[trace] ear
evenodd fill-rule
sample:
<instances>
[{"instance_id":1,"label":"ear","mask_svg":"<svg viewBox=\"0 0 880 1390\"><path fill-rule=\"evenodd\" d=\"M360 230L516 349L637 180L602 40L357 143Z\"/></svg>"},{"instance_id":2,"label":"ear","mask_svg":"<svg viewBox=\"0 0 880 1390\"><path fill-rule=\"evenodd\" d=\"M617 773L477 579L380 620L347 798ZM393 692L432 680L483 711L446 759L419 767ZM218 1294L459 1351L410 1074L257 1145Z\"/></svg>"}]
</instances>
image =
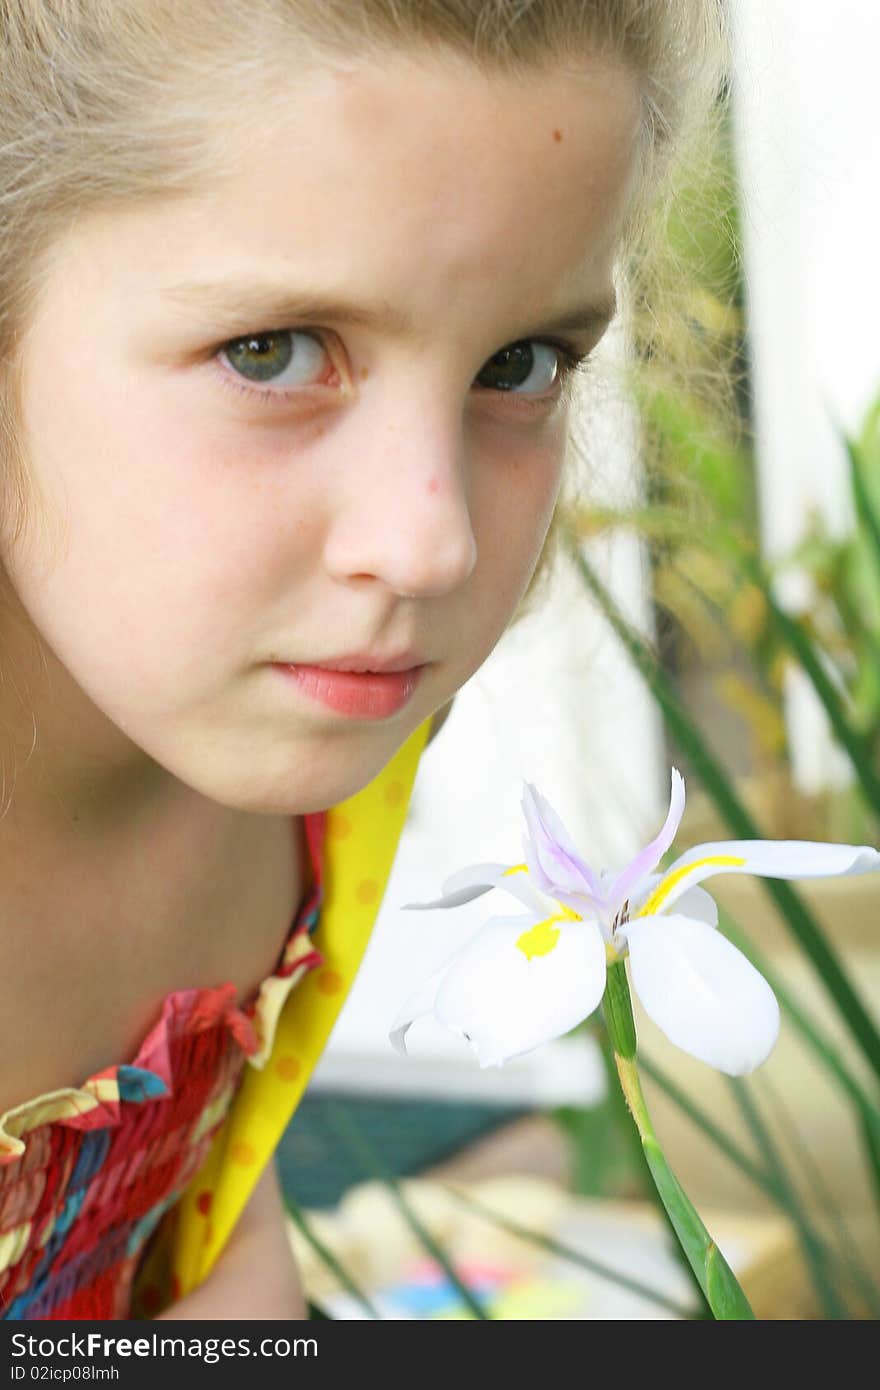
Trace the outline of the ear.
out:
<instances>
[{"instance_id":1,"label":"ear","mask_svg":"<svg viewBox=\"0 0 880 1390\"><path fill-rule=\"evenodd\" d=\"M439 732L448 717L454 702L454 697L432 715L430 731L425 746L427 747Z\"/></svg>"}]
</instances>

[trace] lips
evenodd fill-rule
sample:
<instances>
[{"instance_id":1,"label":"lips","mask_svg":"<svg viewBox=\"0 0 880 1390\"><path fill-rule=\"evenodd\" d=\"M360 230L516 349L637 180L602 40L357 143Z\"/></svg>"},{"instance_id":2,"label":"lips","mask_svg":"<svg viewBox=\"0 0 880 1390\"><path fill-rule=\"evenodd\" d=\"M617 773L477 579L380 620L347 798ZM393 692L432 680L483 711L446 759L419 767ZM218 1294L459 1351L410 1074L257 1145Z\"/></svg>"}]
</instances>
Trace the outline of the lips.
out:
<instances>
[{"instance_id":1,"label":"lips","mask_svg":"<svg viewBox=\"0 0 880 1390\"><path fill-rule=\"evenodd\" d=\"M374 671L330 668L326 665L276 664L275 668L302 694L336 712L351 718L380 719L394 715L407 704L414 692L424 669L424 665L397 670ZM345 658L349 663L355 659Z\"/></svg>"},{"instance_id":2,"label":"lips","mask_svg":"<svg viewBox=\"0 0 880 1390\"><path fill-rule=\"evenodd\" d=\"M359 653L346 656L305 663L290 663L292 664L307 665L315 669L350 672L355 674L372 673L392 673L408 671L425 664L425 659L411 650L386 658L368 653Z\"/></svg>"}]
</instances>

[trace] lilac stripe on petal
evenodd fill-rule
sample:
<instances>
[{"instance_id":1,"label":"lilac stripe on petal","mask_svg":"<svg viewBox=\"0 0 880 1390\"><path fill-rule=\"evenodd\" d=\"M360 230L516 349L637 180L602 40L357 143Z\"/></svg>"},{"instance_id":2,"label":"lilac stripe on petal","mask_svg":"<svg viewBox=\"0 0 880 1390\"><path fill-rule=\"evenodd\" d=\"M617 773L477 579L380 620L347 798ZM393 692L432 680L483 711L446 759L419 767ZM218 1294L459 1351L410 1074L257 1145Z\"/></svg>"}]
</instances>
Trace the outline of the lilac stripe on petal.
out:
<instances>
[{"instance_id":1,"label":"lilac stripe on petal","mask_svg":"<svg viewBox=\"0 0 880 1390\"><path fill-rule=\"evenodd\" d=\"M654 870L660 859L673 842L683 815L685 804L685 782L676 768L672 768L670 807L663 827L656 838L635 856L633 860L621 871L608 893L608 902L611 910L616 911L631 895L634 889L644 877Z\"/></svg>"},{"instance_id":2,"label":"lilac stripe on petal","mask_svg":"<svg viewBox=\"0 0 880 1390\"><path fill-rule=\"evenodd\" d=\"M540 886L550 893L556 886L575 893L586 893L595 901L602 901L600 885L592 871L582 858L558 815L532 784L525 782L522 804L533 852L528 858L529 866Z\"/></svg>"}]
</instances>

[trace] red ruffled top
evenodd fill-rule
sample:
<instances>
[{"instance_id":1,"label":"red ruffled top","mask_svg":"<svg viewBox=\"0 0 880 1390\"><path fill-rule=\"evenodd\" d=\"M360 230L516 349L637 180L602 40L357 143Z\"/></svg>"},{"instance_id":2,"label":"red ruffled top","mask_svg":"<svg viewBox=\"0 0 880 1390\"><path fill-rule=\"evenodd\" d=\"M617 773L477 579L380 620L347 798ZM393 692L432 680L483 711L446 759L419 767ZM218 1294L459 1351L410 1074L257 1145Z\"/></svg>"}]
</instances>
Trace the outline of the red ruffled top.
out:
<instances>
[{"instance_id":1,"label":"red ruffled top","mask_svg":"<svg viewBox=\"0 0 880 1390\"><path fill-rule=\"evenodd\" d=\"M0 1114L0 1317L7 1319L124 1319L130 1316L132 1282L149 1236L204 1162L213 1137L225 1117L246 1064L261 1067L269 1055L281 1007L301 977L323 959L311 943L322 901L322 856L325 816L320 813L304 817L312 880L274 971L242 1006L237 1006L235 984L171 992L163 1002L158 1019L130 1063L109 1067L88 1078L81 1087L56 1090ZM148 1306L149 1290L140 1291Z\"/></svg>"}]
</instances>

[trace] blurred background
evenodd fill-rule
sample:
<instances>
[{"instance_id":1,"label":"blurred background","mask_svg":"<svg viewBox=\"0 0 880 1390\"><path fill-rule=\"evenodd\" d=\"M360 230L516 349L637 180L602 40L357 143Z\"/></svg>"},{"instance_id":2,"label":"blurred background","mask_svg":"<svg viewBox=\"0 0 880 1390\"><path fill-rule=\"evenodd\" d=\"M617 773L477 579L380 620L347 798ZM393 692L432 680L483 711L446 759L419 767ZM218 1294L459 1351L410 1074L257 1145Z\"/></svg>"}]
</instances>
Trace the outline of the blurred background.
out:
<instances>
[{"instance_id":1,"label":"blurred background","mask_svg":"<svg viewBox=\"0 0 880 1390\"><path fill-rule=\"evenodd\" d=\"M704 840L736 838L707 757L763 836L880 845L880 349L880 286L873 262L880 194L871 102L880 10L868 0L731 0L735 45L733 83L707 150L671 206L665 232L667 300L644 333L637 314L610 329L584 381L575 432L580 494L566 518L570 539L542 603L516 626L457 698L449 721L423 758L400 848L366 959L278 1157L285 1197L311 1224L292 1227L312 1297L334 1316L369 1316L331 1262L335 1259L386 1303L384 1317L471 1316L429 1242L447 1236L500 1317L686 1316L579 1266L539 1267L537 1250L494 1222L473 1228L440 1197L442 1181L495 1197L495 1212L599 1255L613 1247L633 1278L650 1276L686 1306L695 1291L671 1249L609 1071L600 1018L502 1068L480 1069L469 1046L426 1020L411 1028L406 1059L391 1050L387 1031L404 998L486 920L485 899L444 914L401 911L402 903L436 896L445 877L465 864L521 858L521 783L532 780L554 805L593 866L615 868L655 835L667 812L670 765L684 772L688 804L675 852ZM876 1075L847 1022L847 999L829 994L816 964L756 879L715 878L710 890L790 993L778 1046L747 1092L677 1051L637 1012L646 1097L669 1160L700 1212L718 1213L719 1241L764 1316L855 1316L871 1307L870 1281L880 1273L876 1200L880 1128L866 1150L866 1094L876 1095ZM880 885L871 876L810 884L802 895L875 1025L880 1001ZM855 1269L823 1291L817 1269L828 1240ZM389 1177L408 1178L428 1247L392 1198ZM657 1078L667 1075L729 1139L720 1143ZM730 1157L733 1141L775 1175L775 1192ZM621 620L655 662L648 680L621 633Z\"/></svg>"}]
</instances>

